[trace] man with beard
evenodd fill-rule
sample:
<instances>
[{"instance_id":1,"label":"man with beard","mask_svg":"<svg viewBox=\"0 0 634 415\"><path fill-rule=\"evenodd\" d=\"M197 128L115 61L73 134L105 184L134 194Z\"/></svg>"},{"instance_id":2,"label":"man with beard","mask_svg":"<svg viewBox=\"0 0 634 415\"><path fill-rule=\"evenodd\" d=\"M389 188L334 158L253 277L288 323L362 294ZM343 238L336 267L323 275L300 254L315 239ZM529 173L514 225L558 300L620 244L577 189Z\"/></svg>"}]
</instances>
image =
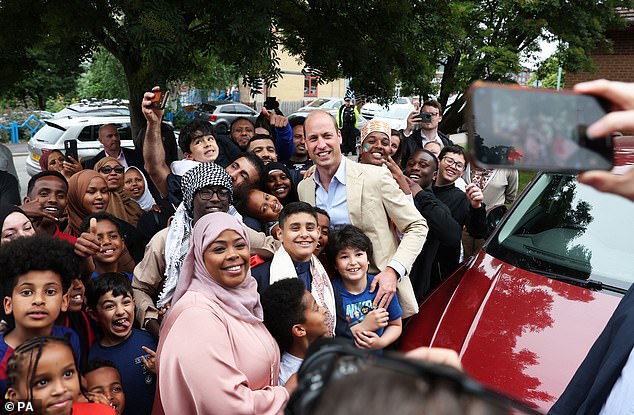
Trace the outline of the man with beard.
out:
<instances>
[{"instance_id":1,"label":"man with beard","mask_svg":"<svg viewBox=\"0 0 634 415\"><path fill-rule=\"evenodd\" d=\"M308 153L306 149L304 130L304 125L305 117L294 117L290 122L293 134L294 151L289 160L285 163L289 169L298 171L302 173L306 171L313 164L311 159L308 157Z\"/></svg>"},{"instance_id":2,"label":"man with beard","mask_svg":"<svg viewBox=\"0 0 634 415\"><path fill-rule=\"evenodd\" d=\"M377 166L385 166L389 169L402 192L409 196L412 192L402 171L389 155L391 140L390 142L391 129L389 125L382 121L372 120L365 124L361 131L360 141L359 164L369 164Z\"/></svg>"},{"instance_id":3,"label":"man with beard","mask_svg":"<svg viewBox=\"0 0 634 415\"><path fill-rule=\"evenodd\" d=\"M132 284L136 303L137 320L154 338L158 339L160 309L169 305L178 277L182 263L189 247L191 231L196 221L206 214L216 212L226 212L235 216L240 216L231 205L233 198L233 190L232 179L227 172L215 163L202 163L185 173L182 180L183 201L179 206L169 227L158 232L147 245L143 259L135 268ZM251 245L251 254L257 254L266 259L271 259L278 244L272 238L246 228Z\"/></svg>"},{"instance_id":4,"label":"man with beard","mask_svg":"<svg viewBox=\"0 0 634 415\"><path fill-rule=\"evenodd\" d=\"M165 152L161 142L160 126L164 110L152 106L153 92L145 92L142 104L142 111L147 121L147 125L144 149L144 157L149 177L160 193L162 197L169 197L172 203L177 204L182 200L180 177L189 169L199 164L216 160L219 148L211 127L208 123L200 124L192 124L181 132L178 140L187 158L172 164L180 168L176 175L165 162ZM232 161L226 168L227 172L231 175L234 187L247 186L255 186L259 187L262 176L263 165L257 157L244 154ZM191 147L203 146L203 150L200 154Z\"/></svg>"},{"instance_id":5,"label":"man with beard","mask_svg":"<svg viewBox=\"0 0 634 415\"><path fill-rule=\"evenodd\" d=\"M316 167L313 176L305 179L297 186L300 199L328 211L331 218L331 227L335 229L350 224L357 226L375 243L370 272L377 273L372 283L371 292L378 289L375 301L376 306L383 307L388 305L399 286L399 299L405 318L419 312L408 274L409 269L423 246L427 232L426 222L399 188L389 172L377 166L359 164L343 157L341 147L342 137L335 120L329 113L314 109L305 121L306 141L308 152ZM395 226L404 236L399 240L393 231Z\"/></svg>"}]
</instances>

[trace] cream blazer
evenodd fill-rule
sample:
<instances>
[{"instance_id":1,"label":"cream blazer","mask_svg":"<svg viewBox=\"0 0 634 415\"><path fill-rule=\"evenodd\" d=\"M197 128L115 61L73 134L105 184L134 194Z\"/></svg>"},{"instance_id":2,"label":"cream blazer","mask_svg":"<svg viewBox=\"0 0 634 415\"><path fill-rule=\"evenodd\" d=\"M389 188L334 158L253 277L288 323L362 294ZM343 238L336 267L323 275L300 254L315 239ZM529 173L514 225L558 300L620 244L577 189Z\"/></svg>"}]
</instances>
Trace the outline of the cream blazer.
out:
<instances>
[{"instance_id":1,"label":"cream blazer","mask_svg":"<svg viewBox=\"0 0 634 415\"><path fill-rule=\"evenodd\" d=\"M346 182L347 204L351 224L361 229L372 241L374 251L369 272L376 273L384 269L393 258L404 266L408 274L414 261L422 249L428 231L427 222L400 189L387 168L370 165L363 165L346 159ZM398 284L398 295L404 318L417 313L418 307L409 276L405 275ZM314 206L316 201L315 191L316 185L312 176L301 181L298 186L299 199ZM393 224L403 235L400 245L394 230Z\"/></svg>"}]
</instances>

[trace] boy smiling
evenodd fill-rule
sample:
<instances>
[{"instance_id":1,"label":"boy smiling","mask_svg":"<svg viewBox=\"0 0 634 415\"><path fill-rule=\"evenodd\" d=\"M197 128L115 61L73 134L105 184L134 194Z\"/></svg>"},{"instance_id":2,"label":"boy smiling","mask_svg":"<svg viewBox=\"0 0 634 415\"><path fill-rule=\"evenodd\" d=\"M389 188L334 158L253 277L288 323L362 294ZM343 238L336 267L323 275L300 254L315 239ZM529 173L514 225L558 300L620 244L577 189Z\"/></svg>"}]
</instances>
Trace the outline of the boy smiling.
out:
<instances>
[{"instance_id":1,"label":"boy smiling","mask_svg":"<svg viewBox=\"0 0 634 415\"><path fill-rule=\"evenodd\" d=\"M313 207L304 202L293 202L284 207L279 214L279 228L277 232L277 236L282 245L275 254L272 261L264 263L252 269L252 274L258 283L258 289L260 293L270 285L280 280L288 278L297 278L304 282L305 288L311 293L318 304L326 309L326 320L330 334L334 334L336 318L336 300L334 291L325 269L314 254L319 238L319 231L317 215Z\"/></svg>"},{"instance_id":2,"label":"boy smiling","mask_svg":"<svg viewBox=\"0 0 634 415\"><path fill-rule=\"evenodd\" d=\"M154 359L156 344L149 334L141 330L133 328L135 304L129 277L122 273L105 273L91 280L86 289L86 296L88 301L89 313L97 322L102 332L102 337L90 348L89 359L99 358L112 361L120 371L124 391L129 396L135 396L127 402L124 414L150 414L153 402L155 386Z\"/></svg>"}]
</instances>

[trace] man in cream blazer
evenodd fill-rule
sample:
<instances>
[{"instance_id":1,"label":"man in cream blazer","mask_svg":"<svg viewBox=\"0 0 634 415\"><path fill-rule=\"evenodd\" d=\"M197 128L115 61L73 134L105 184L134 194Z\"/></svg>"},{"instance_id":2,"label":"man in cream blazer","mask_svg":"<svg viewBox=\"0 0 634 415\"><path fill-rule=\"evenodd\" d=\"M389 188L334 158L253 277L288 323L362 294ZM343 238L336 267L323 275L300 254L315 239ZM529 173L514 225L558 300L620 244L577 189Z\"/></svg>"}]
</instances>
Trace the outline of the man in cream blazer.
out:
<instances>
[{"instance_id":1,"label":"man in cream blazer","mask_svg":"<svg viewBox=\"0 0 634 415\"><path fill-rule=\"evenodd\" d=\"M419 312L408 273L413 263L423 246L428 230L426 221L399 188L388 169L381 167L360 164L342 157L340 145L342 139L334 118L326 112L317 110L310 113L304 124L306 145L309 155L316 167L314 175L303 180L298 186L299 199L329 211L332 226L336 227L351 223L363 230L373 243L373 255L369 272L378 273L373 281L372 288L379 287L374 306L387 307L398 287L399 301L403 310L403 318ZM400 244L396 233L396 228L403 234Z\"/></svg>"}]
</instances>

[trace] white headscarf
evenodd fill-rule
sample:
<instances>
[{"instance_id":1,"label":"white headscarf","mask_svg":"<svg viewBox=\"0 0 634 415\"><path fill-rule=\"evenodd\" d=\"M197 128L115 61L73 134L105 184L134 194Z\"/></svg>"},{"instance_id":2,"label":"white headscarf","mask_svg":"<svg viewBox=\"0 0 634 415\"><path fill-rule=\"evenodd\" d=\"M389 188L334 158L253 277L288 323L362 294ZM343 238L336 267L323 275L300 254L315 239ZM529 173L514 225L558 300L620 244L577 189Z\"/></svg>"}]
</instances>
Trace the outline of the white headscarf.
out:
<instances>
[{"instance_id":1,"label":"white headscarf","mask_svg":"<svg viewBox=\"0 0 634 415\"><path fill-rule=\"evenodd\" d=\"M156 205L156 202L148 188L148 182L145 176L142 171L138 168L134 166L131 166L125 169L126 174L129 170L134 169L140 174L143 179L144 183L144 193L138 198L130 197L135 201L136 201L143 210L147 212L147 211L151 210L154 205Z\"/></svg>"}]
</instances>

